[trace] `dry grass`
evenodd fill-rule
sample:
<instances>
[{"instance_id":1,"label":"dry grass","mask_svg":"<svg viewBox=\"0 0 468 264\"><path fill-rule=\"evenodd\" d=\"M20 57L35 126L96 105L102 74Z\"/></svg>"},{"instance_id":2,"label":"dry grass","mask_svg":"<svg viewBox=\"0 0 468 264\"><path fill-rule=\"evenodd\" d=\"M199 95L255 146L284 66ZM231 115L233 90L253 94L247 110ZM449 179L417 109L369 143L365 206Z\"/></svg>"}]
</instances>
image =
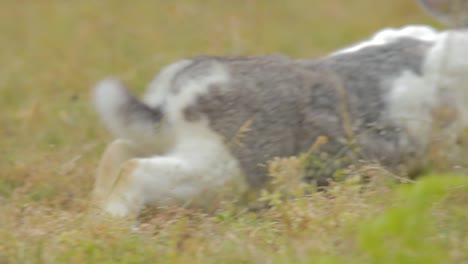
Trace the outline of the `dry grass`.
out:
<instances>
[{"instance_id":1,"label":"dry grass","mask_svg":"<svg viewBox=\"0 0 468 264\"><path fill-rule=\"evenodd\" d=\"M365 187L348 182L333 185L329 193L312 193L304 197L302 187L280 184L298 176L298 159L272 161L271 172L280 186L286 186L279 192L265 192L259 199L271 205L258 212L250 212L226 203L213 214L181 208L159 208L156 213L147 213L135 227L124 221L101 219L98 223L87 215L88 200L98 159L110 137L98 123L89 102L89 87L98 80L111 74L120 76L141 91L161 66L179 58L199 54L261 54L277 52L304 57L316 56L354 42L385 26L398 26L410 23L424 23L430 20L409 0L384 1L359 0L351 1L314 1L296 0L286 1L204 1L203 6L197 1L90 1L24 1L4 0L0 5L0 127L0 263L321 263L468 263L467 178L452 176L430 177L407 188L397 187L382 173L376 173Z\"/></svg>"}]
</instances>

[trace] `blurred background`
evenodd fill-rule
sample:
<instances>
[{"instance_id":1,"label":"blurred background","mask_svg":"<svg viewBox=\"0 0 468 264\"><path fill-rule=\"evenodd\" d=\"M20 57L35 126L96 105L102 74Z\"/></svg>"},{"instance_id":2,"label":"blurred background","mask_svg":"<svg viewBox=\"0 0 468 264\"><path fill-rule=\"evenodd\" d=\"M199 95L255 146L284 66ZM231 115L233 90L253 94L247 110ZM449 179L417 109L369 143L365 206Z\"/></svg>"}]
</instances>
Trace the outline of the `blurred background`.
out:
<instances>
[{"instance_id":1,"label":"blurred background","mask_svg":"<svg viewBox=\"0 0 468 264\"><path fill-rule=\"evenodd\" d=\"M180 58L202 54L222 55L283 53L293 57L317 57L366 38L383 27L398 27L409 24L434 23L417 5L416 1L402 0L385 1L363 0L287 0L236 0L226 1L164 0L142 1L110 0L88 0L72 1L52 0L30 1L2 0L0 4L0 148L0 195L9 196L21 187L26 189L29 199L46 200L58 194L51 182L63 181L62 189L69 185L69 196L57 201L64 203L89 192L94 168L103 147L111 138L97 120L90 103L89 88L99 80L112 74L126 81L137 93L141 93L149 82L162 66Z\"/></svg>"}]
</instances>

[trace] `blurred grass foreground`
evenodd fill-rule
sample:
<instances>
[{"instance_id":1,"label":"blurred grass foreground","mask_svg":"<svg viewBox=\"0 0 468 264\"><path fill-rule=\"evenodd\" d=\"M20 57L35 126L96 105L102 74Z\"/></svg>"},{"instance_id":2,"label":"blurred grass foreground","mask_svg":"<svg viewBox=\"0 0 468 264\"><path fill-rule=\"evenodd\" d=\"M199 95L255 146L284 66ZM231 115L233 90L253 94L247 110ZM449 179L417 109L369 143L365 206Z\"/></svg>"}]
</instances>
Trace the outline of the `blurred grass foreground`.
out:
<instances>
[{"instance_id":1,"label":"blurred grass foreground","mask_svg":"<svg viewBox=\"0 0 468 264\"><path fill-rule=\"evenodd\" d=\"M85 213L98 159L110 137L98 123L89 101L89 88L98 80L109 75L117 75L141 91L161 66L181 58L201 54L215 54L222 55L283 53L293 57L310 57L319 56L367 37L383 27L433 22L416 6L416 1L329 0L325 1L279 0L198 1L190 0L121 1L1 0L0 8L0 263L409 263L413 264L448 263L468 263L468 178L464 176L432 174L410 184L396 185L381 173L374 173L367 185L361 186L348 182L332 184L328 193L315 193L302 198L286 199L279 193L264 193L261 198L272 206L256 212L236 209L227 203L212 214L181 208L163 208L142 218L136 227L121 221L107 219L97 223L89 220ZM295 161L291 159L284 162L292 167ZM272 170L273 174L286 173Z\"/></svg>"}]
</instances>

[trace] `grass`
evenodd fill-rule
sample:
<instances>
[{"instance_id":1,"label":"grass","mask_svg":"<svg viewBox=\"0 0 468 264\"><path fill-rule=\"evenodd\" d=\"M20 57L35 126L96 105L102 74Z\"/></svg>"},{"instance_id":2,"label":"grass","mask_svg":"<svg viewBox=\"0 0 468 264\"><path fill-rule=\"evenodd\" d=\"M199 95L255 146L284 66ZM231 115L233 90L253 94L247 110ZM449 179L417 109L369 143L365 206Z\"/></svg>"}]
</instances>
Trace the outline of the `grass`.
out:
<instances>
[{"instance_id":1,"label":"grass","mask_svg":"<svg viewBox=\"0 0 468 264\"><path fill-rule=\"evenodd\" d=\"M89 196L98 159L110 137L97 121L89 100L89 88L97 81L108 75L118 75L142 93L146 84L162 66L177 59L198 54L255 54L284 53L294 57L312 57L321 55L364 38L382 27L431 22L411 0L377 1L367 0L341 1L269 0L209 1L120 1L51 1L22 1L5 0L0 3L0 145L0 263L425 263L468 263L468 249L468 181L466 177L447 175L428 176L414 184L396 185L380 172L375 173L366 186L345 182L333 185L329 193L313 193L303 198L286 198L302 190L295 187L281 192L265 192L260 198L273 206L253 213L225 202L215 213L208 214L195 209L161 208L155 213L147 213L136 226L122 220L102 219L97 222L86 214ZM292 158L271 166L272 174L280 179L286 174L293 174L297 161Z\"/></svg>"}]
</instances>

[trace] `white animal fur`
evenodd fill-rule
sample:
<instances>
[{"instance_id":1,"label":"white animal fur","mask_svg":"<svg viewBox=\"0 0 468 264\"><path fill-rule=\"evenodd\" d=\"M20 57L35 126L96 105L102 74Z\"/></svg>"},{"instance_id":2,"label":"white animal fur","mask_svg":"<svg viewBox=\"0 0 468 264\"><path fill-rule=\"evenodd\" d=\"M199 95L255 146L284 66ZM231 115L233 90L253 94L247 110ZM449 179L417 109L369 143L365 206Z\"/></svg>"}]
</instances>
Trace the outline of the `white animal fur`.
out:
<instances>
[{"instance_id":1,"label":"white animal fur","mask_svg":"<svg viewBox=\"0 0 468 264\"><path fill-rule=\"evenodd\" d=\"M390 28L385 29L378 32L372 37L368 40L338 51L333 54L340 54L359 51L364 48L372 46L383 45L390 43L398 39L407 37L425 41L434 41L438 39L439 33L434 29L428 26L420 25L410 25L412 26L407 26L400 29Z\"/></svg>"},{"instance_id":2,"label":"white animal fur","mask_svg":"<svg viewBox=\"0 0 468 264\"><path fill-rule=\"evenodd\" d=\"M167 66L163 69L162 69L160 73L150 84L147 92L143 99L146 104L153 106L162 104L169 92L170 84L176 74L184 68L191 64L193 62L190 60L181 60Z\"/></svg>"},{"instance_id":3,"label":"white animal fur","mask_svg":"<svg viewBox=\"0 0 468 264\"><path fill-rule=\"evenodd\" d=\"M423 67L421 76L415 74L410 72L405 72L393 82L393 88L388 98L390 107L389 115L392 120L397 120L406 127L409 133L413 135L418 136L425 146L428 144L431 136L431 127L433 123L433 110L440 106L453 107L453 111L461 115L460 122L455 122L452 131L447 135L455 135L460 134L462 129L468 126L468 59L468 33L463 31L449 31L435 35L434 45L428 54Z\"/></svg>"}]
</instances>

